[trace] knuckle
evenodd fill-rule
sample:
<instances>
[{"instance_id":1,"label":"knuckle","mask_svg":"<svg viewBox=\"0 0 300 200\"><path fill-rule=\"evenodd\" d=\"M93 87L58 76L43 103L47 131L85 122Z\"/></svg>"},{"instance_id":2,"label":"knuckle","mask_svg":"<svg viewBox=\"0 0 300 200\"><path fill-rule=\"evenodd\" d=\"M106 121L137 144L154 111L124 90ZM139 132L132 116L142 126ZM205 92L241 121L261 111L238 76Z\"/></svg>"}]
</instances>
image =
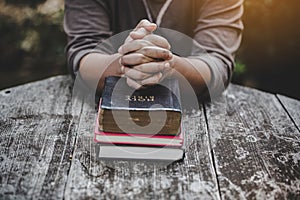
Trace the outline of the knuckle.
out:
<instances>
[{"instance_id":1,"label":"knuckle","mask_svg":"<svg viewBox=\"0 0 300 200\"><path fill-rule=\"evenodd\" d=\"M147 61L147 59L142 53L139 58L139 61L142 63L146 63Z\"/></svg>"},{"instance_id":2,"label":"knuckle","mask_svg":"<svg viewBox=\"0 0 300 200\"><path fill-rule=\"evenodd\" d=\"M147 23L148 20L144 19L143 20L142 18L141 23Z\"/></svg>"},{"instance_id":3,"label":"knuckle","mask_svg":"<svg viewBox=\"0 0 300 200\"><path fill-rule=\"evenodd\" d=\"M141 48L141 50L142 54L147 55L149 52L149 48L148 47L145 47Z\"/></svg>"},{"instance_id":4,"label":"knuckle","mask_svg":"<svg viewBox=\"0 0 300 200\"><path fill-rule=\"evenodd\" d=\"M143 73L142 73L140 77L140 79L146 79L148 77L147 74Z\"/></svg>"},{"instance_id":5,"label":"knuckle","mask_svg":"<svg viewBox=\"0 0 300 200\"><path fill-rule=\"evenodd\" d=\"M166 41L166 42L163 47L169 50L171 49L171 45Z\"/></svg>"},{"instance_id":6,"label":"knuckle","mask_svg":"<svg viewBox=\"0 0 300 200\"><path fill-rule=\"evenodd\" d=\"M119 63L122 65L124 65L125 61L124 62L124 57L123 56L119 59Z\"/></svg>"},{"instance_id":7,"label":"knuckle","mask_svg":"<svg viewBox=\"0 0 300 200\"><path fill-rule=\"evenodd\" d=\"M164 58L165 52L165 50L157 49L156 50L156 54L158 55L162 55Z\"/></svg>"},{"instance_id":8,"label":"knuckle","mask_svg":"<svg viewBox=\"0 0 300 200\"><path fill-rule=\"evenodd\" d=\"M158 70L162 71L165 67L166 64L163 62L158 65Z\"/></svg>"},{"instance_id":9,"label":"knuckle","mask_svg":"<svg viewBox=\"0 0 300 200\"><path fill-rule=\"evenodd\" d=\"M162 73L161 74L160 72L156 74L156 79L155 80L159 81L160 77L161 79Z\"/></svg>"},{"instance_id":10,"label":"knuckle","mask_svg":"<svg viewBox=\"0 0 300 200\"><path fill-rule=\"evenodd\" d=\"M138 79L143 79L143 77L144 77L142 73L137 71L137 73L135 73L135 78Z\"/></svg>"},{"instance_id":11,"label":"knuckle","mask_svg":"<svg viewBox=\"0 0 300 200\"><path fill-rule=\"evenodd\" d=\"M162 49L162 54L165 56L169 55L169 51L168 51L164 49L163 51Z\"/></svg>"},{"instance_id":12,"label":"knuckle","mask_svg":"<svg viewBox=\"0 0 300 200\"><path fill-rule=\"evenodd\" d=\"M141 63L142 61L143 63L144 58L143 54L139 54L137 58L137 61Z\"/></svg>"},{"instance_id":13,"label":"knuckle","mask_svg":"<svg viewBox=\"0 0 300 200\"><path fill-rule=\"evenodd\" d=\"M143 71L145 71L145 67L146 68L144 64L142 64L138 66L138 70Z\"/></svg>"},{"instance_id":14,"label":"knuckle","mask_svg":"<svg viewBox=\"0 0 300 200\"><path fill-rule=\"evenodd\" d=\"M126 66L125 72L128 76L129 75L132 73L132 70L127 68Z\"/></svg>"}]
</instances>

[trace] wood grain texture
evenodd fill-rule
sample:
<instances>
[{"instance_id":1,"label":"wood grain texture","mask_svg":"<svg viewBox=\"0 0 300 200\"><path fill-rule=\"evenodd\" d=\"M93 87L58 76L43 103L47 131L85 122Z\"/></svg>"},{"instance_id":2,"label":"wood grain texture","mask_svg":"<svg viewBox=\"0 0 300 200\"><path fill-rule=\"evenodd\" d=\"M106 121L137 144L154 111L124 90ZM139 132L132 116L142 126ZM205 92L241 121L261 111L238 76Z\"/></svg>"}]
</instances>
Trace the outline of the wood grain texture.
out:
<instances>
[{"instance_id":1,"label":"wood grain texture","mask_svg":"<svg viewBox=\"0 0 300 200\"><path fill-rule=\"evenodd\" d=\"M277 95L278 100L279 99L283 106L289 114L289 115L292 119L292 120L295 124L297 127L299 131L300 129L300 101L293 99L290 98L285 96L279 95Z\"/></svg>"},{"instance_id":2,"label":"wood grain texture","mask_svg":"<svg viewBox=\"0 0 300 200\"><path fill-rule=\"evenodd\" d=\"M0 108L1 108L0 121L0 199L62 199L70 164L69 158L72 154L75 136L75 130L78 123L80 109L71 109L71 89L72 81L70 77L66 76L60 76L48 79L0 91Z\"/></svg>"},{"instance_id":3,"label":"wood grain texture","mask_svg":"<svg viewBox=\"0 0 300 200\"><path fill-rule=\"evenodd\" d=\"M299 101L258 91L253 89L231 85L223 97L202 109L191 112L185 112L183 118L183 129L185 133L185 147L186 151L184 160L165 165L167 163L152 163L140 161L104 161L96 158L96 154L99 147L92 139L96 113L94 105L71 96L73 82L69 76L58 76L52 78L0 91L0 199L164 199L296 199L300 197L300 143L299 122Z\"/></svg>"},{"instance_id":4,"label":"wood grain texture","mask_svg":"<svg viewBox=\"0 0 300 200\"><path fill-rule=\"evenodd\" d=\"M206 107L209 131L216 167L221 194L222 199L299 199L300 195L300 134L278 100L275 95L261 92L256 90L234 85L231 85L228 90L221 99Z\"/></svg>"},{"instance_id":5,"label":"wood grain texture","mask_svg":"<svg viewBox=\"0 0 300 200\"><path fill-rule=\"evenodd\" d=\"M219 195L214 171L211 158L205 121L202 111L197 111L183 117L186 140L185 148L186 152L184 160L173 163L166 166L165 163L156 163L137 161L104 161L96 158L96 154L98 146L92 141L94 124L96 116L96 113L93 107L84 104L77 135L78 135L65 195L65 199L158 199L197 199L201 198L208 199L219 199Z\"/></svg>"}]
</instances>

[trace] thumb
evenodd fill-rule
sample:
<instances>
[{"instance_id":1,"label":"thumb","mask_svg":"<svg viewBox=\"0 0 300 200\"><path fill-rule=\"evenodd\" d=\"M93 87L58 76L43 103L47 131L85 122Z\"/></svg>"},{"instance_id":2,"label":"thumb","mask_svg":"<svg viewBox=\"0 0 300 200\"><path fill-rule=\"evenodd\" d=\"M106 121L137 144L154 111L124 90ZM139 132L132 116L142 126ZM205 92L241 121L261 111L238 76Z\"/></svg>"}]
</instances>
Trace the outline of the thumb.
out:
<instances>
[{"instance_id":1,"label":"thumb","mask_svg":"<svg viewBox=\"0 0 300 200\"><path fill-rule=\"evenodd\" d=\"M151 22L145 19L143 20L141 20L134 30L130 33L130 37L133 39L141 39L145 37L146 35L150 34L157 29L157 25L155 23L151 23Z\"/></svg>"},{"instance_id":2,"label":"thumb","mask_svg":"<svg viewBox=\"0 0 300 200\"><path fill-rule=\"evenodd\" d=\"M150 34L157 29L157 25L154 23L152 23L146 19L142 19L137 25L132 32L130 32L129 36L126 40L127 42L131 40L141 39L145 37L146 35Z\"/></svg>"},{"instance_id":3,"label":"thumb","mask_svg":"<svg viewBox=\"0 0 300 200\"><path fill-rule=\"evenodd\" d=\"M137 25L134 30L135 31L141 28L143 28L148 31L151 32L155 31L157 27L157 25L156 24L151 22L146 19L144 19L140 21Z\"/></svg>"}]
</instances>

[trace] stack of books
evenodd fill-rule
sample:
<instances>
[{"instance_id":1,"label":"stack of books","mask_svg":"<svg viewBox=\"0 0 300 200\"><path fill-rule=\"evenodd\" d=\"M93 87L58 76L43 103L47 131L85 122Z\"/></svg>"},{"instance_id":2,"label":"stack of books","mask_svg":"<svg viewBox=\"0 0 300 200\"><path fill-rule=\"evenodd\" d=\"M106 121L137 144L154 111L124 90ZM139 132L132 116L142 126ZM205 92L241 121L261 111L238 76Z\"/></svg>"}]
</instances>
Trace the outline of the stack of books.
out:
<instances>
[{"instance_id":1,"label":"stack of books","mask_svg":"<svg viewBox=\"0 0 300 200\"><path fill-rule=\"evenodd\" d=\"M105 79L105 84L101 99L99 104L99 108L97 120L95 128L94 141L100 144L99 158L106 159L130 159L153 160L179 160L183 158L183 151L182 146L184 141L183 132L181 126L181 111L179 85L177 79L167 79L160 84L151 86L138 90L134 90L127 85L125 78L110 76Z\"/></svg>"}]
</instances>

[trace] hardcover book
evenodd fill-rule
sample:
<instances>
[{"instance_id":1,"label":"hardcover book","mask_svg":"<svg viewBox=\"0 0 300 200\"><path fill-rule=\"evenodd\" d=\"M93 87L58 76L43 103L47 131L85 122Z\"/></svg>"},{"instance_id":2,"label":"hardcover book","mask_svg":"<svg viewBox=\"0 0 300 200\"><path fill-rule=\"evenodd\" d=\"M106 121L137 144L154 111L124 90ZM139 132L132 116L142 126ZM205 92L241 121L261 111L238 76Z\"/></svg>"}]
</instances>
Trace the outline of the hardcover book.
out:
<instances>
[{"instance_id":1,"label":"hardcover book","mask_svg":"<svg viewBox=\"0 0 300 200\"><path fill-rule=\"evenodd\" d=\"M179 82L175 79L165 79L163 83L143 88L145 89L134 90L127 85L126 78L123 78L112 76L106 78L99 111L99 130L105 132L139 134L144 134L177 135L180 133L181 115L181 106L179 88ZM147 129L146 128L149 124L153 126Z\"/></svg>"},{"instance_id":2,"label":"hardcover book","mask_svg":"<svg viewBox=\"0 0 300 200\"><path fill-rule=\"evenodd\" d=\"M128 160L147 160L168 161L173 161L180 160L182 159L184 154L184 150L180 148L170 148L162 147L164 148L154 147L145 146L113 145L101 145L96 149L97 153L97 157L101 159L107 159Z\"/></svg>"},{"instance_id":3,"label":"hardcover book","mask_svg":"<svg viewBox=\"0 0 300 200\"><path fill-rule=\"evenodd\" d=\"M94 141L98 143L107 144L119 144L124 145L155 146L160 147L164 146L175 147L181 147L183 144L183 132L180 132L180 134L175 136L167 135L159 135L139 134L117 133L99 131L98 126L98 122L96 122L95 130L94 135Z\"/></svg>"}]
</instances>

